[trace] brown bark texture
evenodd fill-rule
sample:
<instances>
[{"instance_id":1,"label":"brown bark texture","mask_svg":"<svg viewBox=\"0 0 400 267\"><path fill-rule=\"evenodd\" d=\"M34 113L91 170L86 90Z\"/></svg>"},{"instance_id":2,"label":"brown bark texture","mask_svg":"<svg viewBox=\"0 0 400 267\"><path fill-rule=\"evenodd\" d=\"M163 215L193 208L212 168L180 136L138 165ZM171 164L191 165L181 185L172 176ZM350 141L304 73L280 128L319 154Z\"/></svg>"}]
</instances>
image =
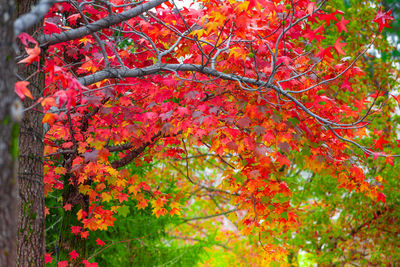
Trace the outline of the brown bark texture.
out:
<instances>
[{"instance_id":1,"label":"brown bark texture","mask_svg":"<svg viewBox=\"0 0 400 267\"><path fill-rule=\"evenodd\" d=\"M43 133L41 105L37 105L25 111L23 119L20 125L19 138L18 181L19 194L18 209L17 254L17 266L44 266L45 242L44 190L43 183ZM20 79L27 79L29 76L29 88L35 100L40 97L44 88L44 78L43 74L40 70L40 62L35 62L28 66L24 66L24 64L18 64L18 75ZM19 16L30 11L33 6L37 3L37 0L17 0L18 17ZM40 23L27 32L35 38L42 23ZM34 104L33 100L25 97L24 104L24 108L27 108Z\"/></svg>"},{"instance_id":2,"label":"brown bark texture","mask_svg":"<svg viewBox=\"0 0 400 267\"><path fill-rule=\"evenodd\" d=\"M14 19L13 8L13 1L7 0L0 0L0 171L0 262L0 266L15 266L16 248L16 195L17 195L15 167L13 156L13 138L12 131L17 125L12 121L11 107L18 104L14 91L15 77L14 79L15 63L15 55L12 47L13 37L13 23Z\"/></svg>"}]
</instances>

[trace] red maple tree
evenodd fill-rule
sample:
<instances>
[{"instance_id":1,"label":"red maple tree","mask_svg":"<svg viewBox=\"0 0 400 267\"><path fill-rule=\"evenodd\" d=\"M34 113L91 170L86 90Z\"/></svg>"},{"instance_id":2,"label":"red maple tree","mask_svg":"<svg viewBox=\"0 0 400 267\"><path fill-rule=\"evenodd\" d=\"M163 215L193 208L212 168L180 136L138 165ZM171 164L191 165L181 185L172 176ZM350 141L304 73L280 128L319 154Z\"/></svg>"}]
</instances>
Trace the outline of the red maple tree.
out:
<instances>
[{"instance_id":1,"label":"red maple tree","mask_svg":"<svg viewBox=\"0 0 400 267\"><path fill-rule=\"evenodd\" d=\"M46 74L46 88L40 101L45 113L43 123L49 127L45 137L45 193L62 190L62 207L77 217L77 225L70 225L72 234L83 239L90 238L90 231L106 230L114 224L116 214L128 199L136 199L138 210L151 206L156 217L181 215L185 196L168 193L161 179L142 180L125 169L128 164L183 159L186 167L175 183L189 183L198 190L226 196L223 207L242 211L242 234L258 234L260 243L272 226L280 225L282 231L297 224L297 210L290 205L291 190L281 174L296 164L293 153L302 153L310 169L323 168L338 180L339 186L368 192L378 200L385 201L378 187L368 186L362 169L353 161L350 146L360 149L368 156L388 156L380 152L386 142L382 132L373 148L365 147L355 141L360 128L366 127L375 101L361 100L357 101L335 99L335 90L358 90L348 82L351 77L363 75L356 63L392 18L389 13L379 11L374 21L378 23L378 33L371 35L370 44L351 55L351 60L341 61L346 43L339 37L329 46L321 45L326 27L336 28L340 33L347 32L345 16L341 11L325 9L325 2L297 1L198 1L199 7L179 7L165 0L152 0L135 3L114 0L97 2L77 1L57 3L46 16L42 34L34 40L26 35L20 37L28 56L18 63L32 64L41 58L45 61L41 70ZM204 150L216 157L224 170L221 184L211 180L199 180L195 170L189 168L188 157L197 149ZM277 259L285 254L283 248L264 243L265 257ZM81 256L87 266L86 255L68 246L63 247L70 250L68 260L74 261ZM16 84L17 95L32 97L27 89L27 81ZM383 93L376 92L376 100ZM45 262L52 261L48 254Z\"/></svg>"}]
</instances>

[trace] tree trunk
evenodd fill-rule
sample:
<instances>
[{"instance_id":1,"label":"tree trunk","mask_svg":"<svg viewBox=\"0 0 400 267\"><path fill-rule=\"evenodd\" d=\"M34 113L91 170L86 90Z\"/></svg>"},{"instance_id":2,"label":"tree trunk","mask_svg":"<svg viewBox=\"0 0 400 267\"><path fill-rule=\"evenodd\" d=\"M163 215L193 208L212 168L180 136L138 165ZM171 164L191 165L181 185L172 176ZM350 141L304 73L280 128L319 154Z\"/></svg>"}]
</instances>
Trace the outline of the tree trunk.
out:
<instances>
[{"instance_id":1,"label":"tree trunk","mask_svg":"<svg viewBox=\"0 0 400 267\"><path fill-rule=\"evenodd\" d=\"M20 127L19 142L19 164L18 179L19 197L18 210L19 220L18 227L17 262L18 266L44 266L45 242L44 234L45 230L44 203L43 172L43 136L42 115L41 104L34 107L26 111ZM29 89L36 100L40 97L44 88L44 77L42 72L37 70L41 67L34 63L27 67L22 64L18 66L18 74L24 79L29 77L30 84ZM33 6L37 3L37 0L17 0L18 15L29 12ZM40 23L27 32L35 37L34 33L38 31L42 24ZM27 97L24 102L25 109L35 103Z\"/></svg>"},{"instance_id":2,"label":"tree trunk","mask_svg":"<svg viewBox=\"0 0 400 267\"><path fill-rule=\"evenodd\" d=\"M14 141L17 137L12 135L13 129L17 129L17 124L12 121L12 116L10 107L18 106L18 101L14 92L14 88L15 80L14 76L15 66L15 55L12 47L13 37L13 23L14 19L13 8L13 1L7 0L0 0L0 96L0 189L0 266L15 266L16 248L16 194L17 196L15 165L13 157L16 153L15 147L13 148Z\"/></svg>"}]
</instances>

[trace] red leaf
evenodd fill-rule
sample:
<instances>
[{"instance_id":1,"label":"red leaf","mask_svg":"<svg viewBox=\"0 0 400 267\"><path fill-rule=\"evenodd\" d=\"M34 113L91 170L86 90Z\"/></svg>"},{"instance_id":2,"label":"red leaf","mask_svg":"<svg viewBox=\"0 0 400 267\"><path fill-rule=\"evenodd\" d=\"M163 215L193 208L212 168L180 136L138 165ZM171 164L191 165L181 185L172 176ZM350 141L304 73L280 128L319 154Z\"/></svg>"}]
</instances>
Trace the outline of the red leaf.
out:
<instances>
[{"instance_id":1,"label":"red leaf","mask_svg":"<svg viewBox=\"0 0 400 267\"><path fill-rule=\"evenodd\" d=\"M74 250L69 253L70 257L70 259L71 261L77 259L75 258L79 257L79 254Z\"/></svg>"},{"instance_id":2,"label":"red leaf","mask_svg":"<svg viewBox=\"0 0 400 267\"><path fill-rule=\"evenodd\" d=\"M389 165L393 166L393 157L391 156L387 156L385 160L385 164L391 164Z\"/></svg>"},{"instance_id":3,"label":"red leaf","mask_svg":"<svg viewBox=\"0 0 400 267\"><path fill-rule=\"evenodd\" d=\"M380 7L378 12L373 21L374 22L378 23L379 27L379 32L382 32L383 28L390 28L389 24L391 20L395 20L394 19L391 15L392 10L391 10L387 12L382 12Z\"/></svg>"},{"instance_id":4,"label":"red leaf","mask_svg":"<svg viewBox=\"0 0 400 267\"><path fill-rule=\"evenodd\" d=\"M382 193L378 193L377 197L377 201L381 201L383 203L387 202L386 201L385 195Z\"/></svg>"},{"instance_id":5,"label":"red leaf","mask_svg":"<svg viewBox=\"0 0 400 267\"><path fill-rule=\"evenodd\" d=\"M49 34L60 33L61 31L56 24L48 21L45 21L44 26L44 32L45 34Z\"/></svg>"},{"instance_id":6,"label":"red leaf","mask_svg":"<svg viewBox=\"0 0 400 267\"><path fill-rule=\"evenodd\" d=\"M58 263L58 267L67 267L68 266L68 262L66 261L61 261L59 262Z\"/></svg>"},{"instance_id":7,"label":"red leaf","mask_svg":"<svg viewBox=\"0 0 400 267\"><path fill-rule=\"evenodd\" d=\"M24 32L22 33L18 36L18 37L23 45L26 47L28 46L28 42L35 44L37 44L37 41L34 39L28 34Z\"/></svg>"},{"instance_id":8,"label":"red leaf","mask_svg":"<svg viewBox=\"0 0 400 267\"><path fill-rule=\"evenodd\" d=\"M77 19L81 17L82 16L78 13L76 14L74 14L68 17L67 20L71 25L76 25Z\"/></svg>"},{"instance_id":9,"label":"red leaf","mask_svg":"<svg viewBox=\"0 0 400 267\"><path fill-rule=\"evenodd\" d=\"M91 263L87 260L83 260L82 263L83 263L85 267L96 267L99 265L95 262Z\"/></svg>"},{"instance_id":10,"label":"red leaf","mask_svg":"<svg viewBox=\"0 0 400 267\"><path fill-rule=\"evenodd\" d=\"M383 150L383 145L389 143L388 141L384 139L384 136L382 136L376 141L375 145L375 149L378 149Z\"/></svg>"},{"instance_id":11,"label":"red leaf","mask_svg":"<svg viewBox=\"0 0 400 267\"><path fill-rule=\"evenodd\" d=\"M391 94L391 95L397 102L400 109L400 94L399 96L395 96Z\"/></svg>"},{"instance_id":12,"label":"red leaf","mask_svg":"<svg viewBox=\"0 0 400 267\"><path fill-rule=\"evenodd\" d=\"M15 85L15 91L18 96L23 100L24 100L26 95L28 97L32 99L33 99L33 97L31 93L27 87L29 84L29 82L25 81L17 81Z\"/></svg>"},{"instance_id":13,"label":"red leaf","mask_svg":"<svg viewBox=\"0 0 400 267\"><path fill-rule=\"evenodd\" d=\"M330 46L326 48L325 49L321 48L320 49L316 55L316 57L318 57L322 59L326 57L330 58L334 58L333 57L330 51L332 47L333 46Z\"/></svg>"},{"instance_id":14,"label":"red leaf","mask_svg":"<svg viewBox=\"0 0 400 267\"><path fill-rule=\"evenodd\" d=\"M78 235L81 231L81 227L79 226L71 226L71 232L76 235Z\"/></svg>"},{"instance_id":15,"label":"red leaf","mask_svg":"<svg viewBox=\"0 0 400 267\"><path fill-rule=\"evenodd\" d=\"M64 208L65 211L70 211L72 207L72 205L70 204L65 204L63 208Z\"/></svg>"},{"instance_id":16,"label":"red leaf","mask_svg":"<svg viewBox=\"0 0 400 267\"><path fill-rule=\"evenodd\" d=\"M84 231L86 232L81 232L80 235L82 239L86 239L88 237L89 233L88 231Z\"/></svg>"},{"instance_id":17,"label":"red leaf","mask_svg":"<svg viewBox=\"0 0 400 267\"><path fill-rule=\"evenodd\" d=\"M348 81L348 78L346 78L341 87L341 89L346 89L351 92L353 91L351 85Z\"/></svg>"},{"instance_id":18,"label":"red leaf","mask_svg":"<svg viewBox=\"0 0 400 267\"><path fill-rule=\"evenodd\" d=\"M336 13L331 13L333 14L324 14L319 16L319 19L324 20L325 20L325 21L329 27L331 20L337 21L337 18L335 16Z\"/></svg>"},{"instance_id":19,"label":"red leaf","mask_svg":"<svg viewBox=\"0 0 400 267\"><path fill-rule=\"evenodd\" d=\"M348 43L340 43L340 42L342 38L343 37L339 37L336 41L334 45L334 48L338 54L338 55L342 54L340 55L345 55L345 52L341 49Z\"/></svg>"},{"instance_id":20,"label":"red leaf","mask_svg":"<svg viewBox=\"0 0 400 267\"><path fill-rule=\"evenodd\" d=\"M56 97L59 97L58 102L59 100L59 107L62 107L67 100L68 97L65 90L61 90L57 92L53 95Z\"/></svg>"},{"instance_id":21,"label":"red leaf","mask_svg":"<svg viewBox=\"0 0 400 267\"><path fill-rule=\"evenodd\" d=\"M104 242L98 238L97 237L96 244L100 246L101 246L105 245L105 242Z\"/></svg>"},{"instance_id":22,"label":"red leaf","mask_svg":"<svg viewBox=\"0 0 400 267\"><path fill-rule=\"evenodd\" d=\"M348 31L345 25L350 22L349 20L345 20L344 17L343 15L340 21L341 22L339 22L335 24L337 27L340 34L343 31L348 32Z\"/></svg>"},{"instance_id":23,"label":"red leaf","mask_svg":"<svg viewBox=\"0 0 400 267\"><path fill-rule=\"evenodd\" d=\"M47 255L46 253L44 257L45 265L47 263L51 263L52 262L52 258L51 254L53 253L47 253Z\"/></svg>"}]
</instances>

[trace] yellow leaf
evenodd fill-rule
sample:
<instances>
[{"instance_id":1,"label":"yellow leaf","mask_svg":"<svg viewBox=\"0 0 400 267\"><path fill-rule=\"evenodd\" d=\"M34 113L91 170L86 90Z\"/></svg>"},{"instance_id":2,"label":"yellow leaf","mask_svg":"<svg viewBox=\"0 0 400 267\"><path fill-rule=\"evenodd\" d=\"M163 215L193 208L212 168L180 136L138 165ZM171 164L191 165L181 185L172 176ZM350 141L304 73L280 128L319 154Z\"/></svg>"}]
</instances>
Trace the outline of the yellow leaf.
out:
<instances>
[{"instance_id":1,"label":"yellow leaf","mask_svg":"<svg viewBox=\"0 0 400 267\"><path fill-rule=\"evenodd\" d=\"M112 198L112 197L109 193L103 192L101 196L102 196L102 200L106 202L109 202Z\"/></svg>"},{"instance_id":2,"label":"yellow leaf","mask_svg":"<svg viewBox=\"0 0 400 267\"><path fill-rule=\"evenodd\" d=\"M54 170L55 173L59 175L64 174L66 173L66 169L63 167L56 167Z\"/></svg>"}]
</instances>

